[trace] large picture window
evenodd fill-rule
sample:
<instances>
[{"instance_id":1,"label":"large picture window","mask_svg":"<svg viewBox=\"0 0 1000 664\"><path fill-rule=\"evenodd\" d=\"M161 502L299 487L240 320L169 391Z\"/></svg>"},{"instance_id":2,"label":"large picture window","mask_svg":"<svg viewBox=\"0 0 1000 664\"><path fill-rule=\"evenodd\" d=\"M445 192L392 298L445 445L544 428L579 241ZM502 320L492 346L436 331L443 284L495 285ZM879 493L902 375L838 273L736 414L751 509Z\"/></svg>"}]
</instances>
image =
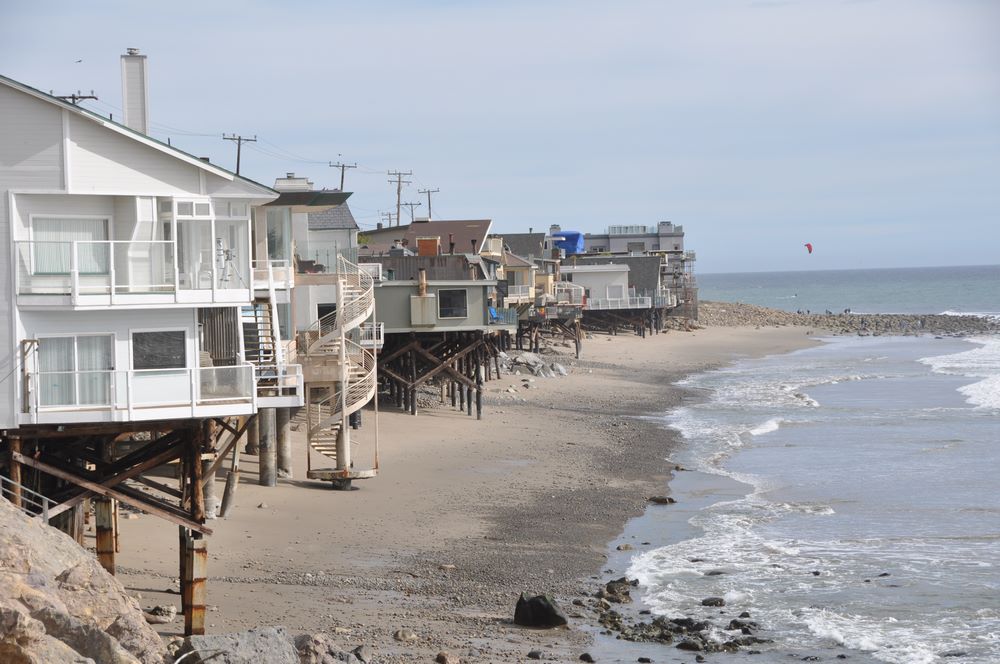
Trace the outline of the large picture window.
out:
<instances>
[{"instance_id":1,"label":"large picture window","mask_svg":"<svg viewBox=\"0 0 1000 664\"><path fill-rule=\"evenodd\" d=\"M113 339L111 335L89 335L87 336L49 337L40 339L38 349L38 366L40 374L39 401L41 406L103 405L110 403L111 374L114 368L113 351Z\"/></svg>"},{"instance_id":2,"label":"large picture window","mask_svg":"<svg viewBox=\"0 0 1000 664\"><path fill-rule=\"evenodd\" d=\"M108 225L108 218L33 217L31 221L34 246L34 274L69 274L72 266L71 255L75 241L79 242L78 246L77 269L82 274L107 274L109 262Z\"/></svg>"},{"instance_id":3,"label":"large picture window","mask_svg":"<svg viewBox=\"0 0 1000 664\"><path fill-rule=\"evenodd\" d=\"M463 289L460 290L439 290L437 294L439 306L439 318L468 318L467 291Z\"/></svg>"},{"instance_id":4,"label":"large picture window","mask_svg":"<svg viewBox=\"0 0 1000 664\"><path fill-rule=\"evenodd\" d=\"M181 330L171 330L167 331L132 332L132 360L133 368L137 370L148 369L177 369L186 367L186 355L185 332Z\"/></svg>"}]
</instances>

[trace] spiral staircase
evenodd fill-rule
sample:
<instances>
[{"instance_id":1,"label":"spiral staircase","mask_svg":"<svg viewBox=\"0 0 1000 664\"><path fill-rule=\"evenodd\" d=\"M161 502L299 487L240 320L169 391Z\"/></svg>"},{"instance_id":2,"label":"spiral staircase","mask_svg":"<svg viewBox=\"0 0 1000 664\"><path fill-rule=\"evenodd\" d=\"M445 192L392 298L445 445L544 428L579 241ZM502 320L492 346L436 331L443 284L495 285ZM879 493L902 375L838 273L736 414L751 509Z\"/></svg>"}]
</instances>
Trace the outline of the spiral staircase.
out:
<instances>
[{"instance_id":1,"label":"spiral staircase","mask_svg":"<svg viewBox=\"0 0 1000 664\"><path fill-rule=\"evenodd\" d=\"M373 351L363 347L351 339L358 336L357 330L374 312L374 282L372 276L341 256L338 260L336 277L337 309L323 317L298 335L299 360L304 368L307 436L307 478L333 481L335 488L349 488L352 480L375 477L378 469L377 434L373 447L370 467L360 467L352 452L349 417L363 407L374 397L376 390L376 359ZM318 457L327 467L313 467L314 457Z\"/></svg>"}]
</instances>

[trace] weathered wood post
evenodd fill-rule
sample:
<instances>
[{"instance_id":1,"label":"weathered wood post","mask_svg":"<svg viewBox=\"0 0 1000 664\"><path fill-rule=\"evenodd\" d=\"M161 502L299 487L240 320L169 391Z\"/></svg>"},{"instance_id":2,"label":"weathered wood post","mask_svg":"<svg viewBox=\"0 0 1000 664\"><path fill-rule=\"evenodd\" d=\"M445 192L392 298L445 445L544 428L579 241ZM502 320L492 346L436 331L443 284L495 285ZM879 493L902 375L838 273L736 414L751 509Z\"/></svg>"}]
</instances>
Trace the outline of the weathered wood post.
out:
<instances>
[{"instance_id":1,"label":"weathered wood post","mask_svg":"<svg viewBox=\"0 0 1000 664\"><path fill-rule=\"evenodd\" d=\"M259 421L257 415L252 415L247 428L246 434L245 453L252 455L259 455L260 434L259 429Z\"/></svg>"},{"instance_id":2,"label":"weathered wood post","mask_svg":"<svg viewBox=\"0 0 1000 664\"><path fill-rule=\"evenodd\" d=\"M276 486L277 475L276 468L275 408L266 408L260 410L258 414L260 438L258 462L259 460L259 485L271 487Z\"/></svg>"},{"instance_id":3,"label":"weathered wood post","mask_svg":"<svg viewBox=\"0 0 1000 664\"><path fill-rule=\"evenodd\" d=\"M10 478L13 484L10 499L11 503L16 507L20 508L22 505L22 466L20 462L15 459L15 455L22 453L22 439L19 437L10 437L9 442L10 453L9 466Z\"/></svg>"},{"instance_id":4,"label":"weathered wood post","mask_svg":"<svg viewBox=\"0 0 1000 664\"><path fill-rule=\"evenodd\" d=\"M481 343L476 351L475 356L476 391L476 412L477 420L482 420L482 403L483 371L481 362L483 351L483 347Z\"/></svg>"},{"instance_id":5,"label":"weathered wood post","mask_svg":"<svg viewBox=\"0 0 1000 664\"><path fill-rule=\"evenodd\" d=\"M183 529L182 557L183 561L182 574L182 603L186 607L184 632L185 636L205 634L205 630L207 543L201 534ZM202 485L202 471L201 456L208 440L209 424L203 421L189 438L188 456L190 512L192 520L198 523L205 523L205 497Z\"/></svg>"},{"instance_id":6,"label":"weathered wood post","mask_svg":"<svg viewBox=\"0 0 1000 664\"><path fill-rule=\"evenodd\" d=\"M94 501L95 507L96 550L99 563L109 574L115 575L116 571L115 552L114 511L113 499L101 497Z\"/></svg>"},{"instance_id":7,"label":"weathered wood post","mask_svg":"<svg viewBox=\"0 0 1000 664\"><path fill-rule=\"evenodd\" d=\"M277 451L277 476L289 479L293 477L291 437L291 416L292 410L289 408L276 408L275 419Z\"/></svg>"}]
</instances>

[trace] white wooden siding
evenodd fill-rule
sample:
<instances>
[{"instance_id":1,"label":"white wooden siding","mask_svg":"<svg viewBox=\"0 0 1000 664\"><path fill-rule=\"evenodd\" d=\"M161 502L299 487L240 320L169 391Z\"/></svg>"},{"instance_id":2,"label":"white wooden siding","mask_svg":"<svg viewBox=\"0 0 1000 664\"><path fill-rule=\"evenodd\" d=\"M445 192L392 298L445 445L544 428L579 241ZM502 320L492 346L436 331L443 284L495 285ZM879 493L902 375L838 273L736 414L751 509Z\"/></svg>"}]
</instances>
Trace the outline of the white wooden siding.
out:
<instances>
[{"instance_id":1,"label":"white wooden siding","mask_svg":"<svg viewBox=\"0 0 1000 664\"><path fill-rule=\"evenodd\" d=\"M70 117L70 190L76 193L112 193L143 195L198 195L200 190L199 169L101 126L84 118Z\"/></svg>"}]
</instances>

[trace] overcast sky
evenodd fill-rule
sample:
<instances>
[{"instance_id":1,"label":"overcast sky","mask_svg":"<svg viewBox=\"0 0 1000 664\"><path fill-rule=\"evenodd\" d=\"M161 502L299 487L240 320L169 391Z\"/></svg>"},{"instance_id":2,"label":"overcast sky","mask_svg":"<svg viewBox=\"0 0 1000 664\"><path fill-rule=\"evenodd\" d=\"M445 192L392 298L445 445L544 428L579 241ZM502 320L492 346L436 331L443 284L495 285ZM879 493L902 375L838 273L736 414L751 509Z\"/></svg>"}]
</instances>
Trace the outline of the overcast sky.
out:
<instances>
[{"instance_id":1,"label":"overcast sky","mask_svg":"<svg viewBox=\"0 0 1000 664\"><path fill-rule=\"evenodd\" d=\"M120 54L132 46L149 56L152 135L234 169L235 145L220 138L223 132L259 137L243 151L242 174L269 185L287 171L308 175L318 187L339 187L339 172L327 162L341 160L360 165L346 174L351 206L362 227L374 227L381 211L395 211L395 187L387 182L386 170L414 171L403 200L428 204L417 189L440 188L432 199L434 218L492 218L497 233L561 227L598 233L611 224L652 224L665 219L683 225L701 272L822 269L999 263L1000 253L1000 2L985 0L622 1L252 2L4 2L0 12L0 73L56 95L93 89L100 99L87 107L121 118Z\"/></svg>"}]
</instances>

